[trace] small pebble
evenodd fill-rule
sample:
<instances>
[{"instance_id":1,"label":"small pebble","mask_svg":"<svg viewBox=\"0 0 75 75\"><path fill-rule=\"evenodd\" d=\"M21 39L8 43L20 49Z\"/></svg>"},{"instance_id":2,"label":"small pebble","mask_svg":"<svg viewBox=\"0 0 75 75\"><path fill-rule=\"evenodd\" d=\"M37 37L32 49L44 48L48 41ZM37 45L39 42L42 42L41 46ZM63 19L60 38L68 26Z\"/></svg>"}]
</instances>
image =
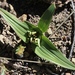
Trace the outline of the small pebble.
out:
<instances>
[{"instance_id":1,"label":"small pebble","mask_svg":"<svg viewBox=\"0 0 75 75\"><path fill-rule=\"evenodd\" d=\"M28 15L24 14L18 18L23 22L27 20L27 16Z\"/></svg>"},{"instance_id":2,"label":"small pebble","mask_svg":"<svg viewBox=\"0 0 75 75\"><path fill-rule=\"evenodd\" d=\"M38 71L34 70L33 69L33 73L36 73Z\"/></svg>"},{"instance_id":3,"label":"small pebble","mask_svg":"<svg viewBox=\"0 0 75 75\"><path fill-rule=\"evenodd\" d=\"M28 67L28 71L31 71L33 69L29 68Z\"/></svg>"},{"instance_id":4,"label":"small pebble","mask_svg":"<svg viewBox=\"0 0 75 75\"><path fill-rule=\"evenodd\" d=\"M74 62L75 64L75 58L72 58L72 62Z\"/></svg>"},{"instance_id":5,"label":"small pebble","mask_svg":"<svg viewBox=\"0 0 75 75\"><path fill-rule=\"evenodd\" d=\"M71 75L71 73L65 73L65 75Z\"/></svg>"},{"instance_id":6,"label":"small pebble","mask_svg":"<svg viewBox=\"0 0 75 75\"><path fill-rule=\"evenodd\" d=\"M50 27L47 31L49 33L47 34L52 34L52 31Z\"/></svg>"}]
</instances>

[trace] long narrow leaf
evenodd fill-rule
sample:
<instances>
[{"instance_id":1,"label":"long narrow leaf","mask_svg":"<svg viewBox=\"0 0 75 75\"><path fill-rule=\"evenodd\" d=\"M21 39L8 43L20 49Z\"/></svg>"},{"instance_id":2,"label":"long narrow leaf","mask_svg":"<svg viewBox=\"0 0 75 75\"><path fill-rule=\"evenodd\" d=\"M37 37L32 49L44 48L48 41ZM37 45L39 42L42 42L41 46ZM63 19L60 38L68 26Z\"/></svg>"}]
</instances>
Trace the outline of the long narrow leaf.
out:
<instances>
[{"instance_id":1,"label":"long narrow leaf","mask_svg":"<svg viewBox=\"0 0 75 75\"><path fill-rule=\"evenodd\" d=\"M35 49L35 53L42 58L43 58L56 64L65 68L66 68L70 69L75 70L75 65L66 58L58 49L56 49L54 45L44 36L42 36L41 46L39 48L38 45Z\"/></svg>"},{"instance_id":2,"label":"long narrow leaf","mask_svg":"<svg viewBox=\"0 0 75 75\"><path fill-rule=\"evenodd\" d=\"M52 4L44 13L41 18L38 24L38 27L43 31L41 32L45 32L48 28L50 23L55 10L55 4Z\"/></svg>"},{"instance_id":3,"label":"long narrow leaf","mask_svg":"<svg viewBox=\"0 0 75 75\"><path fill-rule=\"evenodd\" d=\"M14 16L8 12L1 8L0 9L0 13L4 18L6 21L13 29L21 39L25 42L27 42L27 38L26 34L28 29L29 29L26 23L21 22Z\"/></svg>"},{"instance_id":4,"label":"long narrow leaf","mask_svg":"<svg viewBox=\"0 0 75 75\"><path fill-rule=\"evenodd\" d=\"M29 29L28 25L24 22L22 22L19 20L13 15L5 10L1 8L0 9L0 14L3 16L1 13L2 12L6 15L14 22L22 27L26 29Z\"/></svg>"}]
</instances>

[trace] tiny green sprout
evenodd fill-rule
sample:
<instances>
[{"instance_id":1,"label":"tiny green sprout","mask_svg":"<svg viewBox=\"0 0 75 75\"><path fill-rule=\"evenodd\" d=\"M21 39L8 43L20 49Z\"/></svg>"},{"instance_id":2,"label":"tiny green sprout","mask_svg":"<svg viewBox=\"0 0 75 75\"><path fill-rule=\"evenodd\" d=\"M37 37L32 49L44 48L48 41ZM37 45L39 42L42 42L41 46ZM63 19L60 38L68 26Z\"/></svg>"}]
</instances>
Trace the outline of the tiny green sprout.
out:
<instances>
[{"instance_id":1,"label":"tiny green sprout","mask_svg":"<svg viewBox=\"0 0 75 75\"><path fill-rule=\"evenodd\" d=\"M46 11L45 11L41 17L37 26L34 25L26 21L24 22L19 21L17 18L5 10L1 8L0 9L0 14L6 21L16 33L26 44L30 44L28 43L30 42L34 52L36 53L34 54L36 54L40 57L47 60L48 61L53 62L53 63L68 69L75 70L75 65L64 56L61 52L61 51L56 48L53 44L44 34L47 30L49 26L53 15L55 10L55 4L51 4L53 5L50 5ZM17 54L21 53L21 49L20 48L22 47L18 48L20 50L15 53L19 53Z\"/></svg>"}]
</instances>

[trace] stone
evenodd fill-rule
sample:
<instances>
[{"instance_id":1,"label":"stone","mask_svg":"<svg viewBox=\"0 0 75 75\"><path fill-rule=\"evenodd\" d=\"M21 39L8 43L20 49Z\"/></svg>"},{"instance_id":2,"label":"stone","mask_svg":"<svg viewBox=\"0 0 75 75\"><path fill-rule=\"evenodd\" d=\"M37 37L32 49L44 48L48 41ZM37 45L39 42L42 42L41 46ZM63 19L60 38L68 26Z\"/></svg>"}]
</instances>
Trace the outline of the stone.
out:
<instances>
[{"instance_id":1,"label":"stone","mask_svg":"<svg viewBox=\"0 0 75 75\"><path fill-rule=\"evenodd\" d=\"M72 62L74 62L75 64L75 58L72 58Z\"/></svg>"},{"instance_id":2,"label":"stone","mask_svg":"<svg viewBox=\"0 0 75 75\"><path fill-rule=\"evenodd\" d=\"M71 73L67 73L64 75L71 75Z\"/></svg>"}]
</instances>

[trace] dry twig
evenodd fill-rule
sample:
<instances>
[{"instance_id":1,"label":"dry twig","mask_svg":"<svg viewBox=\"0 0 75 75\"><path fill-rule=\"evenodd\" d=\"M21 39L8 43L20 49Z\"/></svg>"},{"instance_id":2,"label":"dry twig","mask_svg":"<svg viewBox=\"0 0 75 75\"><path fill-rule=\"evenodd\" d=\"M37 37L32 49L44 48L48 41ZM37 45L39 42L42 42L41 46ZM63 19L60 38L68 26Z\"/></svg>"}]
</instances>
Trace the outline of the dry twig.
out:
<instances>
[{"instance_id":1,"label":"dry twig","mask_svg":"<svg viewBox=\"0 0 75 75\"><path fill-rule=\"evenodd\" d=\"M69 58L71 60L73 50L74 50L75 38L75 12L74 13L73 15L74 19L74 32L73 43L72 44L70 53ZM74 11L75 11L75 9L74 3L73 0L71 0L72 7Z\"/></svg>"},{"instance_id":2,"label":"dry twig","mask_svg":"<svg viewBox=\"0 0 75 75\"><path fill-rule=\"evenodd\" d=\"M37 61L25 60L19 59L15 59L3 57L0 57L0 59L4 59L14 61L26 62L31 63L42 64L49 64L49 65L53 63L49 63Z\"/></svg>"}]
</instances>

